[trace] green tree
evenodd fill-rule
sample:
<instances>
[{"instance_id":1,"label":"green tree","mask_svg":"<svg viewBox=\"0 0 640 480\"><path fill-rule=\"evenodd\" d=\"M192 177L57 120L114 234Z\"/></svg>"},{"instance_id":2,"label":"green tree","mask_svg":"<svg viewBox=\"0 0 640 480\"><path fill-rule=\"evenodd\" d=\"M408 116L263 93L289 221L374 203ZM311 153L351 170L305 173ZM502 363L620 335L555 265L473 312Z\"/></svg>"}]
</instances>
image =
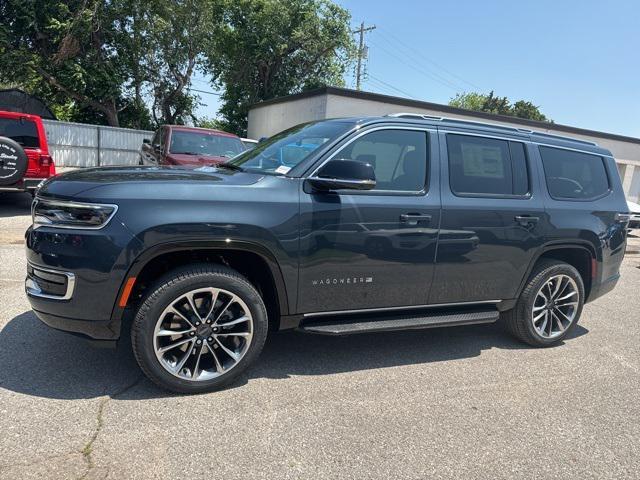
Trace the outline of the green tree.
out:
<instances>
[{"instance_id":1,"label":"green tree","mask_svg":"<svg viewBox=\"0 0 640 480\"><path fill-rule=\"evenodd\" d=\"M471 110L504 115L540 121L554 122L545 116L539 109L539 107L528 101L520 100L512 104L507 97L501 97L495 96L493 90L488 94L484 94L476 92L459 93L448 102L450 106Z\"/></svg>"},{"instance_id":2,"label":"green tree","mask_svg":"<svg viewBox=\"0 0 640 480\"><path fill-rule=\"evenodd\" d=\"M215 86L223 89L221 113L225 129L246 136L247 115L250 106L257 102L325 85L342 85L344 73L354 58L355 47L349 25L350 15L348 11L328 0L225 0L223 8L223 25L218 34L211 37L207 52L208 64L213 76Z\"/></svg>"},{"instance_id":3,"label":"green tree","mask_svg":"<svg viewBox=\"0 0 640 480\"><path fill-rule=\"evenodd\" d=\"M205 40L214 29L212 23L216 0L66 0L3 0L0 4L0 75L24 86L26 90L43 98L62 119L147 128L154 123L182 123L191 116L198 100L188 89L195 69L202 68ZM149 98L153 108L146 105Z\"/></svg>"}]
</instances>

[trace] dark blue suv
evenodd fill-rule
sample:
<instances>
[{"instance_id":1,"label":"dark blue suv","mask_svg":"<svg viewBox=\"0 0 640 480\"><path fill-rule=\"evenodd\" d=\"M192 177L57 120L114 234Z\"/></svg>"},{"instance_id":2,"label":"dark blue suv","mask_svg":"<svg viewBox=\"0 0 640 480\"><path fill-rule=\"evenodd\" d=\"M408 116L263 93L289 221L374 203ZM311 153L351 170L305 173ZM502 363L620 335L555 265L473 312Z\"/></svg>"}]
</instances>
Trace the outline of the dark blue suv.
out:
<instances>
[{"instance_id":1,"label":"dark blue suv","mask_svg":"<svg viewBox=\"0 0 640 480\"><path fill-rule=\"evenodd\" d=\"M279 134L224 164L189 170L167 167L124 167L80 170L53 178L41 187L33 204L33 225L26 234L28 265L26 291L34 311L48 326L113 343L130 326L134 353L143 371L155 382L173 391L194 392L218 389L235 378L259 356L269 330L298 328L304 331L332 335L496 322L499 318L516 337L533 346L552 346L563 340L578 321L584 305L614 288L625 251L628 210L612 154L592 143L520 129L409 114L384 117L336 119L300 125Z\"/></svg>"}]
</instances>

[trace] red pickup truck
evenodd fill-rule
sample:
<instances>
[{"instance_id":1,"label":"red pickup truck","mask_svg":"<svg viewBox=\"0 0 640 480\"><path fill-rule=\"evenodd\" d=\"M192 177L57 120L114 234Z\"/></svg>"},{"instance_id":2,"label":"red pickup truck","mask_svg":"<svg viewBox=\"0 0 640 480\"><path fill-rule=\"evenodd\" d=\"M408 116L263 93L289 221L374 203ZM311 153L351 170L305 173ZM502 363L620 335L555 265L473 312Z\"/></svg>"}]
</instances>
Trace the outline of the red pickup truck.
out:
<instances>
[{"instance_id":1,"label":"red pickup truck","mask_svg":"<svg viewBox=\"0 0 640 480\"><path fill-rule=\"evenodd\" d=\"M41 117L35 115L5 111L0 111L0 191L29 191L33 193L41 181L55 175L55 165L49 152L44 128Z\"/></svg>"}]
</instances>

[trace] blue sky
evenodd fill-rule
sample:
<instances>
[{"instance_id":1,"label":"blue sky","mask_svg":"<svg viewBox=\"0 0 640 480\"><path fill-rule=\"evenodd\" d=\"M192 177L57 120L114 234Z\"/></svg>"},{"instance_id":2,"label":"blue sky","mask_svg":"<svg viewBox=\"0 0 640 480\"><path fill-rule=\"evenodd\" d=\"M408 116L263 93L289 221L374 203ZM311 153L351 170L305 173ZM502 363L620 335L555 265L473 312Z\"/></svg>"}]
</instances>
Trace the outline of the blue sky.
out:
<instances>
[{"instance_id":1,"label":"blue sky","mask_svg":"<svg viewBox=\"0 0 640 480\"><path fill-rule=\"evenodd\" d=\"M640 0L614 0L607 2L588 0L485 1L377 0L336 0L351 12L354 29L362 21L378 28L365 36L369 51L365 90L445 104L458 91L494 91L515 101L521 99L530 100L557 123L632 136L640 137ZM201 101L209 105L200 108L200 115L214 116L218 106L216 96L201 94ZM200 77L192 87L211 90ZM354 80L352 74L346 79L348 87L354 87Z\"/></svg>"}]
</instances>

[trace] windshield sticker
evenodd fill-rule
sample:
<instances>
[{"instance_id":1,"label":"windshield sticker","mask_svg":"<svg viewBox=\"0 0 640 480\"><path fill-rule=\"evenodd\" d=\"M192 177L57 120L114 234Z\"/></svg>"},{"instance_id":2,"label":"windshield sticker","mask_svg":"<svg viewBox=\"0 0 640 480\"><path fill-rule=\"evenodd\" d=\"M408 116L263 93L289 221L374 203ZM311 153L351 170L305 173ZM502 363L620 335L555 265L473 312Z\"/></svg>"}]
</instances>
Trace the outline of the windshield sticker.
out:
<instances>
[{"instance_id":1,"label":"windshield sticker","mask_svg":"<svg viewBox=\"0 0 640 480\"><path fill-rule=\"evenodd\" d=\"M287 173L291 170L291 167L290 167L282 165L278 167L275 170L276 173L286 174Z\"/></svg>"}]
</instances>

